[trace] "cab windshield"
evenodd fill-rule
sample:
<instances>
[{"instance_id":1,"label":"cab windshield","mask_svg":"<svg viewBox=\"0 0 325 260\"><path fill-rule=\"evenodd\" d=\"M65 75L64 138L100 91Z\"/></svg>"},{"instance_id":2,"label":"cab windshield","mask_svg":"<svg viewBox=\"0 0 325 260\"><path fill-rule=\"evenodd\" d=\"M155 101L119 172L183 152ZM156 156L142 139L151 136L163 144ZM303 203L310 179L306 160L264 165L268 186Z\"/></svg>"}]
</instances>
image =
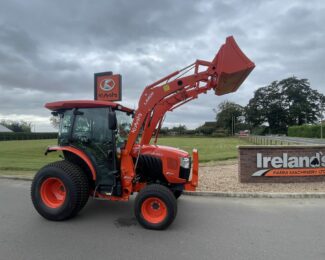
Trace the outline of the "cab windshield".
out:
<instances>
[{"instance_id":1,"label":"cab windshield","mask_svg":"<svg viewBox=\"0 0 325 260\"><path fill-rule=\"evenodd\" d=\"M129 135L133 119L131 113L123 112L125 111L116 110L115 113L116 113L117 123L117 136L116 141L118 146L120 146L124 144L127 140Z\"/></svg>"}]
</instances>

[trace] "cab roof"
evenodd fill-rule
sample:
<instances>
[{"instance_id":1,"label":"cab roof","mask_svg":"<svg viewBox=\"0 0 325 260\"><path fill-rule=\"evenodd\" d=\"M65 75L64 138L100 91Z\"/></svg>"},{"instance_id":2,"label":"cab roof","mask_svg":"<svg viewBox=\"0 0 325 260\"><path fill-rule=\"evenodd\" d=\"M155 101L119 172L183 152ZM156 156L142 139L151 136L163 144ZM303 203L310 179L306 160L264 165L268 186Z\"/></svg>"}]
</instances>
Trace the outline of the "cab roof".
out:
<instances>
[{"instance_id":1,"label":"cab roof","mask_svg":"<svg viewBox=\"0 0 325 260\"><path fill-rule=\"evenodd\" d=\"M132 113L134 110L123 106L117 103L105 101L91 100L70 100L66 101L59 101L47 103L45 105L46 108L50 110L55 111L63 109L82 108L93 108L106 107L110 107L127 112L128 112Z\"/></svg>"}]
</instances>

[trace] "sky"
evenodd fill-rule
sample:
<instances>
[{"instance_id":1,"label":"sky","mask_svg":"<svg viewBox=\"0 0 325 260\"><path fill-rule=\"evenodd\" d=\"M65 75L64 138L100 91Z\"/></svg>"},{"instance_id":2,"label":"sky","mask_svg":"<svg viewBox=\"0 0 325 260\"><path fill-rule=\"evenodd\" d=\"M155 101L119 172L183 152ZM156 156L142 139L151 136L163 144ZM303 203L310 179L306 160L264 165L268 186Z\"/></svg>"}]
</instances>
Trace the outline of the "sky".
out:
<instances>
[{"instance_id":1,"label":"sky","mask_svg":"<svg viewBox=\"0 0 325 260\"><path fill-rule=\"evenodd\" d=\"M256 67L237 92L219 97L210 92L168 114L165 121L164 126L184 124L191 129L216 118L213 109L226 99L245 106L252 97L256 89L267 85L274 81L295 75L299 78L308 78L312 88L324 94L325 90L325 1L271 1L241 0L236 1L186 0L135 0L131 1L119 0L74 1L64 0L51 1L47 0L0 0L0 119L24 120L32 122L34 132L53 131L49 120L50 112L43 107L46 102L76 99L93 99L93 80L95 72L112 71L123 76L123 99L121 103L132 108L137 108L138 100L145 86L193 62L197 59L212 60L221 45L229 35L233 35L243 52L255 63Z\"/></svg>"}]
</instances>

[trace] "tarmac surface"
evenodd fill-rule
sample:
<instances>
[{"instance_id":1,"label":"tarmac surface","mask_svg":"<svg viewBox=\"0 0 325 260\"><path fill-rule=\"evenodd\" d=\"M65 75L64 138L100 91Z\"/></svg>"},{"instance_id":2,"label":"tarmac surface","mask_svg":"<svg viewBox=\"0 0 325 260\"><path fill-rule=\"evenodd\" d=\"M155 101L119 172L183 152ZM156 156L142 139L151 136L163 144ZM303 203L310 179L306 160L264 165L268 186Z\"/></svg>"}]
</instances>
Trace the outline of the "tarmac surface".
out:
<instances>
[{"instance_id":1,"label":"tarmac surface","mask_svg":"<svg viewBox=\"0 0 325 260\"><path fill-rule=\"evenodd\" d=\"M74 219L64 222L51 222L44 219L37 214L30 200L30 182L0 179L0 259L144 259L325 259L325 226L324 222L325 210L325 199L307 199L225 198L182 196L178 202L178 216L170 228L164 231L152 231L143 229L136 221L133 214L133 198L128 202L117 202L97 201L90 199L85 209Z\"/></svg>"}]
</instances>

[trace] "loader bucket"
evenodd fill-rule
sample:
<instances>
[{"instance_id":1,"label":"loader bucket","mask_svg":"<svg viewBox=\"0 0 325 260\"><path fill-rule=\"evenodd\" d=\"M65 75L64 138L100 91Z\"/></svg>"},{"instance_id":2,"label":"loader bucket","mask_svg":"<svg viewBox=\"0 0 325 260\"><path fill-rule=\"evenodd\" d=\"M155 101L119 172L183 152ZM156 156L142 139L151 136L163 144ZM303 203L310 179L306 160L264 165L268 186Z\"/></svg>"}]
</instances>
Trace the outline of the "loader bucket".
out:
<instances>
[{"instance_id":1,"label":"loader bucket","mask_svg":"<svg viewBox=\"0 0 325 260\"><path fill-rule=\"evenodd\" d=\"M248 59L244 53L240 49L232 36L226 38L226 43L222 45L219 51L213 61L212 64L216 70L218 76L217 79L217 83L215 89L215 95L222 95L237 91L237 90L242 83L253 69L254 69L255 65L252 61Z\"/></svg>"}]
</instances>

